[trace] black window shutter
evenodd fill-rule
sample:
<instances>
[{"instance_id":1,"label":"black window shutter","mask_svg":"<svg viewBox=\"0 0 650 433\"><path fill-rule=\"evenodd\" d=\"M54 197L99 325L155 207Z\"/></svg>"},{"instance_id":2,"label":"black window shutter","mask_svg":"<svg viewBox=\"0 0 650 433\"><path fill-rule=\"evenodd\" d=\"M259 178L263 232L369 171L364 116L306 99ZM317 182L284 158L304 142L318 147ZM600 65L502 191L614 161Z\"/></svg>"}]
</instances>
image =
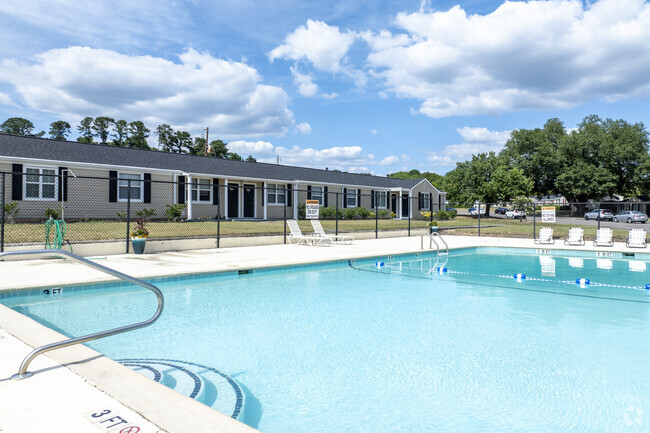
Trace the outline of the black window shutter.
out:
<instances>
[{"instance_id":1,"label":"black window shutter","mask_svg":"<svg viewBox=\"0 0 650 433\"><path fill-rule=\"evenodd\" d=\"M424 207L424 198L422 192L418 193L418 204L419 210L422 210Z\"/></svg>"},{"instance_id":2,"label":"black window shutter","mask_svg":"<svg viewBox=\"0 0 650 433\"><path fill-rule=\"evenodd\" d=\"M343 188L343 208L347 208L347 188Z\"/></svg>"},{"instance_id":3,"label":"black window shutter","mask_svg":"<svg viewBox=\"0 0 650 433\"><path fill-rule=\"evenodd\" d=\"M58 195L57 200L60 201L63 199L63 201L67 201L67 176L66 172L68 167L58 167Z\"/></svg>"},{"instance_id":4,"label":"black window shutter","mask_svg":"<svg viewBox=\"0 0 650 433\"><path fill-rule=\"evenodd\" d=\"M213 205L218 205L219 203L219 179L217 178L213 178L213 186L212 184L213 192Z\"/></svg>"},{"instance_id":5,"label":"black window shutter","mask_svg":"<svg viewBox=\"0 0 650 433\"><path fill-rule=\"evenodd\" d=\"M23 166L22 164L12 164L12 200L22 200L23 182L22 178Z\"/></svg>"},{"instance_id":6,"label":"black window shutter","mask_svg":"<svg viewBox=\"0 0 650 433\"><path fill-rule=\"evenodd\" d=\"M265 204L266 187L264 185L266 184L263 184L263 187L261 191L261 205L264 206Z\"/></svg>"},{"instance_id":7,"label":"black window shutter","mask_svg":"<svg viewBox=\"0 0 650 433\"><path fill-rule=\"evenodd\" d=\"M328 207L328 188L326 185L324 188L324 204L323 202L324 207Z\"/></svg>"},{"instance_id":8,"label":"black window shutter","mask_svg":"<svg viewBox=\"0 0 650 433\"><path fill-rule=\"evenodd\" d=\"M357 207L361 207L361 189L357 189Z\"/></svg>"},{"instance_id":9,"label":"black window shutter","mask_svg":"<svg viewBox=\"0 0 650 433\"><path fill-rule=\"evenodd\" d=\"M116 171L109 171L109 202L117 202L118 194L118 172Z\"/></svg>"},{"instance_id":10,"label":"black window shutter","mask_svg":"<svg viewBox=\"0 0 650 433\"><path fill-rule=\"evenodd\" d=\"M151 203L151 174L149 173L144 173L144 203Z\"/></svg>"},{"instance_id":11,"label":"black window shutter","mask_svg":"<svg viewBox=\"0 0 650 433\"><path fill-rule=\"evenodd\" d=\"M309 184L307 187L307 199L309 200L313 199L312 198L311 186Z\"/></svg>"},{"instance_id":12,"label":"black window shutter","mask_svg":"<svg viewBox=\"0 0 650 433\"><path fill-rule=\"evenodd\" d=\"M291 207L292 205L292 186L291 184L287 184L286 196L286 200L285 198L288 207Z\"/></svg>"},{"instance_id":13,"label":"black window shutter","mask_svg":"<svg viewBox=\"0 0 650 433\"><path fill-rule=\"evenodd\" d=\"M178 181L177 186L177 198L178 204L185 204L185 176L178 176L177 181Z\"/></svg>"},{"instance_id":14,"label":"black window shutter","mask_svg":"<svg viewBox=\"0 0 650 433\"><path fill-rule=\"evenodd\" d=\"M375 209L375 191L373 190L371 190L371 208Z\"/></svg>"}]
</instances>

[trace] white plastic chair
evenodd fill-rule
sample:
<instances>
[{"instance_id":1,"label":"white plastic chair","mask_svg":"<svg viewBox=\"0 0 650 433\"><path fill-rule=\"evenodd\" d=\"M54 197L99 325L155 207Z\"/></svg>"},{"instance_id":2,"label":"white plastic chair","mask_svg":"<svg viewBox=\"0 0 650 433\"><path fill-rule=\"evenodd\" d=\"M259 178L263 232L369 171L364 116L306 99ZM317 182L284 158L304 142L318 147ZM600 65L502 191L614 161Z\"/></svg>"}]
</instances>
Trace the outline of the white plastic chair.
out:
<instances>
[{"instance_id":1,"label":"white plastic chair","mask_svg":"<svg viewBox=\"0 0 650 433\"><path fill-rule=\"evenodd\" d=\"M626 243L626 247L646 248L647 244L646 239L646 231L642 229L633 229L630 230L628 239Z\"/></svg>"},{"instance_id":2,"label":"white plastic chair","mask_svg":"<svg viewBox=\"0 0 650 433\"><path fill-rule=\"evenodd\" d=\"M570 228L567 238L563 241L565 245L585 245L584 238L584 232L582 228L576 227L572 227L574 228Z\"/></svg>"},{"instance_id":3,"label":"white plastic chair","mask_svg":"<svg viewBox=\"0 0 650 433\"><path fill-rule=\"evenodd\" d=\"M311 220L311 224L314 229L315 236L319 236L323 238L328 238L336 244L345 244L349 245L354 241L354 237L351 235L344 235L326 234L319 220Z\"/></svg>"},{"instance_id":4,"label":"white plastic chair","mask_svg":"<svg viewBox=\"0 0 650 433\"><path fill-rule=\"evenodd\" d=\"M611 228L602 228L597 230L596 237L593 242L594 246L613 246L614 244L613 239L613 233Z\"/></svg>"},{"instance_id":5,"label":"white plastic chair","mask_svg":"<svg viewBox=\"0 0 650 433\"><path fill-rule=\"evenodd\" d=\"M553 229L550 227L542 227L541 229L540 227L538 238L536 238L534 242L536 243L543 244L554 244L553 233Z\"/></svg>"},{"instance_id":6,"label":"white plastic chair","mask_svg":"<svg viewBox=\"0 0 650 433\"><path fill-rule=\"evenodd\" d=\"M288 238L289 243L298 245L302 244L306 245L317 246L331 245L333 241L329 238L325 238L317 236L309 236L303 235L299 226L297 220L287 220L287 226L289 227L290 231Z\"/></svg>"}]
</instances>

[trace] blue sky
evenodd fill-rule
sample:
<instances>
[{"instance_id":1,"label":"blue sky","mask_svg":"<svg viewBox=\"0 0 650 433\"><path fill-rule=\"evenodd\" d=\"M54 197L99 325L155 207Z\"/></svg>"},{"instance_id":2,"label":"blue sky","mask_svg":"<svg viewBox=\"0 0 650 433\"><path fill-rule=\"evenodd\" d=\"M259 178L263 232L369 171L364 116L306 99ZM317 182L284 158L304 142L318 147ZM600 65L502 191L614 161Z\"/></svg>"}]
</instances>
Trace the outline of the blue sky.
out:
<instances>
[{"instance_id":1,"label":"blue sky","mask_svg":"<svg viewBox=\"0 0 650 433\"><path fill-rule=\"evenodd\" d=\"M119 0L94 2L27 0L0 3L0 119L17 116L30 119L38 130L48 130L50 122L63 118L73 125L72 140L78 135L74 128L83 116L108 116L129 121L142 119L151 130L163 122L198 136L209 126L211 139L223 138L232 150L244 156L251 154L261 161L275 161L279 154L282 163L378 174L414 168L443 174L474 153L502 148L512 129L541 127L548 118L558 117L571 129L589 114L649 124L650 80L650 3L640 0L560 1L393 1L199 0L189 1Z\"/></svg>"}]
</instances>

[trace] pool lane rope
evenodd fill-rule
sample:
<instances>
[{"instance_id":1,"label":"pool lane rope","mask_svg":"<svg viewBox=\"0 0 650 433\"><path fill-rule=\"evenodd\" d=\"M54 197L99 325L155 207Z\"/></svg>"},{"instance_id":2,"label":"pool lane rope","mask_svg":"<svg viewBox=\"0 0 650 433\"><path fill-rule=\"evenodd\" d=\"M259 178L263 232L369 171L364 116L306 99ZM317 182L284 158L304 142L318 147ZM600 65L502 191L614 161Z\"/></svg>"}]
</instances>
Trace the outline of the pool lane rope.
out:
<instances>
[{"instance_id":1,"label":"pool lane rope","mask_svg":"<svg viewBox=\"0 0 650 433\"><path fill-rule=\"evenodd\" d=\"M427 273L431 274L446 275L450 274L474 276L493 278L498 278L514 280L520 283L527 281L535 281L551 283L558 283L576 285L582 288L593 287L597 286L604 287L631 289L643 291L650 291L650 284L639 286L619 285L593 282L585 278L581 278L574 280L556 280L544 278L535 278L529 277L524 274L498 275L466 272L450 270L446 268L437 267L432 269ZM389 263L380 262L382 267L377 266L378 269L384 269L402 273L402 267L392 265Z\"/></svg>"}]
</instances>

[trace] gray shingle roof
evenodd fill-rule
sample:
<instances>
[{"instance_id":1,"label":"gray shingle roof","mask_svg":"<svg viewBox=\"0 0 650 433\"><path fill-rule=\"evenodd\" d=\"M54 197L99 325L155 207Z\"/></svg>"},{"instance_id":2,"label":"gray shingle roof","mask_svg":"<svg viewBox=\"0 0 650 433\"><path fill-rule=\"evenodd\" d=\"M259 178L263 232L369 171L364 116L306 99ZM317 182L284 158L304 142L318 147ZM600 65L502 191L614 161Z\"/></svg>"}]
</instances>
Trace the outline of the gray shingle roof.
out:
<instances>
[{"instance_id":1,"label":"gray shingle roof","mask_svg":"<svg viewBox=\"0 0 650 433\"><path fill-rule=\"evenodd\" d=\"M175 154L157 151L123 148L113 146L54 140L39 138L0 134L0 156L38 159L52 161L70 161L70 162L181 171L189 173L231 177L236 178L275 180L284 182L305 181L320 183L383 188L403 187L411 189L424 179L398 179L292 166L263 163L255 163L181 154Z\"/></svg>"}]
</instances>

